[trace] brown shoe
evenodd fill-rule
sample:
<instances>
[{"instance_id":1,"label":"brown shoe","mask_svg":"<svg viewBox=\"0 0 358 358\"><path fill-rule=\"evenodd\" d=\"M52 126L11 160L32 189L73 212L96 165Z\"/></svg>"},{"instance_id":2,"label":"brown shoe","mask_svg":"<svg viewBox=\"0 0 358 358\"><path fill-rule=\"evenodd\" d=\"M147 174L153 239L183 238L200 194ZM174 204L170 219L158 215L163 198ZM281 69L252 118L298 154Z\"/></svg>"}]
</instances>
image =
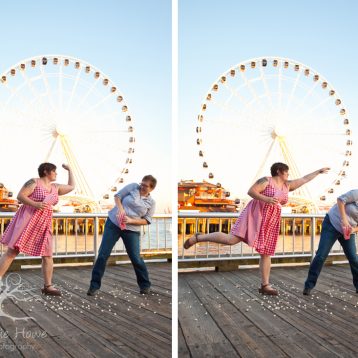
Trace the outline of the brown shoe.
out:
<instances>
[{"instance_id":1,"label":"brown shoe","mask_svg":"<svg viewBox=\"0 0 358 358\"><path fill-rule=\"evenodd\" d=\"M53 296L60 296L62 295L60 291L52 286L52 284L50 285L44 285L44 288L41 289L42 294Z\"/></svg>"},{"instance_id":2,"label":"brown shoe","mask_svg":"<svg viewBox=\"0 0 358 358\"><path fill-rule=\"evenodd\" d=\"M195 235L191 237L184 242L184 249L188 249L195 244L198 243L198 235L202 233L197 232L197 233L193 234Z\"/></svg>"},{"instance_id":3,"label":"brown shoe","mask_svg":"<svg viewBox=\"0 0 358 358\"><path fill-rule=\"evenodd\" d=\"M261 285L261 288L259 288L259 293L263 294L264 295L271 295L276 296L278 295L278 291L270 286L270 284L265 284L267 285Z\"/></svg>"}]
</instances>

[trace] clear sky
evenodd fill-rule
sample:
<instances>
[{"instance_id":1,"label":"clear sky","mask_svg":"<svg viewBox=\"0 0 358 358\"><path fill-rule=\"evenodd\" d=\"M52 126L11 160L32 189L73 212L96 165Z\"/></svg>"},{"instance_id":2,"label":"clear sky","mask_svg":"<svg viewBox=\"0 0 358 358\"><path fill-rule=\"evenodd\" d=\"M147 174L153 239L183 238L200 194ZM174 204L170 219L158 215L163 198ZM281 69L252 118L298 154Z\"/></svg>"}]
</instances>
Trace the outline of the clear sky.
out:
<instances>
[{"instance_id":1,"label":"clear sky","mask_svg":"<svg viewBox=\"0 0 358 358\"><path fill-rule=\"evenodd\" d=\"M214 81L232 66L248 59L265 56L278 56L293 59L304 64L317 71L329 81L340 95L347 109L353 135L353 143L357 143L358 124L357 82L358 76L356 66L358 25L357 21L358 3L352 0L343 0L339 2L320 0L304 0L297 2L278 0L271 1L211 0L179 0L179 141L180 145L179 156L178 179L205 179L199 163L195 129L197 125L197 117L204 97ZM251 141L246 151L231 152L222 160L227 161L228 170L217 173L214 182L219 181L225 186L229 177L234 177L238 184L248 168L240 167L240 160L256 147ZM358 155L353 146L353 164L349 176L339 190L345 190L357 186L358 172ZM218 151L225 150L230 133L218 133L216 137L220 138L216 143ZM322 157L322 166L329 162L329 158ZM319 137L316 143L323 143L325 138ZM238 143L246 139L239 136L236 139ZM313 154L315 150L314 144L311 149ZM235 188L226 188L233 192ZM309 157L304 159L309 164Z\"/></svg>"},{"instance_id":2,"label":"clear sky","mask_svg":"<svg viewBox=\"0 0 358 358\"><path fill-rule=\"evenodd\" d=\"M171 207L170 197L171 135L171 2L167 0L153 0L149 1L135 0L61 0L60 2L16 0L1 0L0 5L1 20L0 25L0 73L23 59L42 54L64 54L87 61L108 75L124 95L135 120L136 140L136 153L133 166L127 182L140 181L143 175L152 174L158 178L158 188L152 193L157 202L157 212L163 212L165 208ZM106 148L103 148L103 160L106 160ZM25 173L19 173L25 181L27 177ZM4 164L1 170L7 170ZM11 154L6 159L11 160Z\"/></svg>"}]
</instances>

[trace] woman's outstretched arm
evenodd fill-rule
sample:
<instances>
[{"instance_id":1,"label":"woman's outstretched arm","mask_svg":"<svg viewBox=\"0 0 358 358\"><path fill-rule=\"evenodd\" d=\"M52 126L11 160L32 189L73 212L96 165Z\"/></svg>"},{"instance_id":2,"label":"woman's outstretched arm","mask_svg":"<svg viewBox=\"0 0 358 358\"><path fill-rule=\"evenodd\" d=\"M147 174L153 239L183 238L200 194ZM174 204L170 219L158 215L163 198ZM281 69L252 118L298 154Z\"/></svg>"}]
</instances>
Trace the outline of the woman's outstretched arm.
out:
<instances>
[{"instance_id":1,"label":"woman's outstretched arm","mask_svg":"<svg viewBox=\"0 0 358 358\"><path fill-rule=\"evenodd\" d=\"M292 191L298 189L298 188L314 179L317 175L327 173L330 169L329 167L325 167L306 175L301 178L293 180L289 180L287 183L289 186L289 190Z\"/></svg>"}]
</instances>

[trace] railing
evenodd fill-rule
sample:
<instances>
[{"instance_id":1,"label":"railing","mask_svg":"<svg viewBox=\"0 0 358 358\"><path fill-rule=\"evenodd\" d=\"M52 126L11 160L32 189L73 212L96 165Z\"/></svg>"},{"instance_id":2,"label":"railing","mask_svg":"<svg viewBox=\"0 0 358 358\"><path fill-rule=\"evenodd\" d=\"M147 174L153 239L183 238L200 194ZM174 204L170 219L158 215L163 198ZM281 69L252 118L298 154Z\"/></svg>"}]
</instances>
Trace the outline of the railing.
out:
<instances>
[{"instance_id":1,"label":"railing","mask_svg":"<svg viewBox=\"0 0 358 358\"><path fill-rule=\"evenodd\" d=\"M228 233L238 216L238 213L190 213L180 212L178 216L178 259L180 267L190 267L190 263L194 263L203 262L233 260L238 261L243 264L259 258L259 254L244 243L240 243L235 245L222 245L210 242L205 242L194 245L188 250L185 250L183 246L185 240L197 232L207 233L217 231ZM275 255L273 256L273 260L278 259L288 262L311 261L318 246L323 218L325 214L283 214L281 218L281 227ZM338 241L337 240L330 253L331 257L344 255L344 253Z\"/></svg>"},{"instance_id":2,"label":"railing","mask_svg":"<svg viewBox=\"0 0 358 358\"><path fill-rule=\"evenodd\" d=\"M107 214L67 213L54 213L52 222L53 242L53 258L71 258L87 257L95 259L97 256L101 241ZM159 254L171 255L172 240L171 215L169 214L153 215L153 221L151 225L146 225L141 227L141 254L147 256ZM1 236L15 213L0 212L0 234ZM112 255L126 255L126 251L124 246L122 240L118 240L112 252ZM16 259L31 259L31 257L20 254ZM5 245L1 245L1 253L5 249Z\"/></svg>"}]
</instances>

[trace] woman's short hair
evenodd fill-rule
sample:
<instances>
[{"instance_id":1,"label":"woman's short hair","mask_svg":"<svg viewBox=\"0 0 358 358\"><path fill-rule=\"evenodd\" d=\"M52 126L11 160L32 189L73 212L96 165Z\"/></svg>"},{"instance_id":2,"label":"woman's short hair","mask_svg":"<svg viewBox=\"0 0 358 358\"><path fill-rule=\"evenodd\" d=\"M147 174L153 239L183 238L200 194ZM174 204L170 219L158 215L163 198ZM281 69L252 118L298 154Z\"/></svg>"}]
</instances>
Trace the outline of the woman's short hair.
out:
<instances>
[{"instance_id":1,"label":"woman's short hair","mask_svg":"<svg viewBox=\"0 0 358 358\"><path fill-rule=\"evenodd\" d=\"M151 175L147 175L143 177L142 181L149 181L152 189L154 189L155 188L157 183L157 179L155 178Z\"/></svg>"},{"instance_id":2,"label":"woman's short hair","mask_svg":"<svg viewBox=\"0 0 358 358\"><path fill-rule=\"evenodd\" d=\"M44 177L52 171L56 170L57 166L51 163L42 163L38 168L38 173L40 178Z\"/></svg>"},{"instance_id":3,"label":"woman's short hair","mask_svg":"<svg viewBox=\"0 0 358 358\"><path fill-rule=\"evenodd\" d=\"M280 173L282 173L289 170L288 164L287 166L286 164L279 162L272 164L270 171L271 171L271 175L272 177L276 176Z\"/></svg>"}]
</instances>

